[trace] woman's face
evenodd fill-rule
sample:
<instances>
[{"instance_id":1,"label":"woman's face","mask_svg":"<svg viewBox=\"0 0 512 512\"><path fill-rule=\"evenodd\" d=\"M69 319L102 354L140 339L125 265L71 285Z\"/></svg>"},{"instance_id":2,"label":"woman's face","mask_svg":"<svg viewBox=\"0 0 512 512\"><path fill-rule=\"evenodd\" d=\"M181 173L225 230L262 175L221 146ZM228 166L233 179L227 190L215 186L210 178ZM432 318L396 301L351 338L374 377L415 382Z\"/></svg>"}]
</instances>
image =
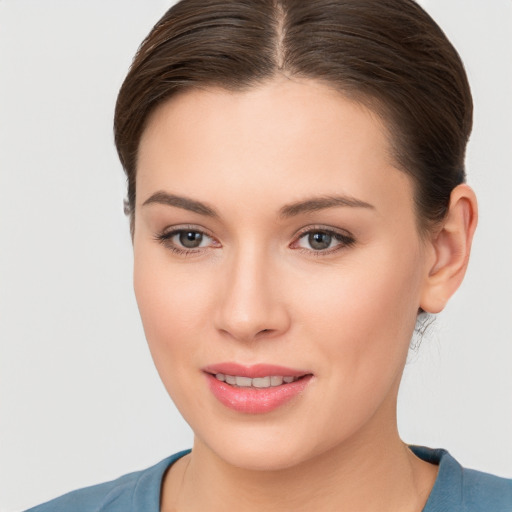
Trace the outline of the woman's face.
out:
<instances>
[{"instance_id":1,"label":"woman's face","mask_svg":"<svg viewBox=\"0 0 512 512\"><path fill-rule=\"evenodd\" d=\"M384 126L374 114L320 83L280 79L241 93L217 89L191 90L176 96L154 112L142 137L138 162L134 278L136 296L151 353L166 388L201 444L226 461L240 467L276 469L295 465L335 448L352 446L371 438L375 444L395 428L396 396L428 269L425 245L418 235L411 179L394 167Z\"/></svg>"}]
</instances>

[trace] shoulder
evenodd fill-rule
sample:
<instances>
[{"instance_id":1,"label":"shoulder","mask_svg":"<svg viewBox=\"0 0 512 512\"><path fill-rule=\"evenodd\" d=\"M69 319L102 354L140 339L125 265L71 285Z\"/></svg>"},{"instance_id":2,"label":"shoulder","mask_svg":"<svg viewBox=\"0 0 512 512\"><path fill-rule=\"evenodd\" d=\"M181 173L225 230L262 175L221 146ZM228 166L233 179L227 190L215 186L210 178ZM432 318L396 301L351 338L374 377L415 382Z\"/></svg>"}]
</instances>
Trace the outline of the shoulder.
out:
<instances>
[{"instance_id":1,"label":"shoulder","mask_svg":"<svg viewBox=\"0 0 512 512\"><path fill-rule=\"evenodd\" d=\"M423 512L512 512L512 480L471 469L463 468L446 450L412 446L412 451L421 459L439 466L438 476Z\"/></svg>"},{"instance_id":2,"label":"shoulder","mask_svg":"<svg viewBox=\"0 0 512 512\"><path fill-rule=\"evenodd\" d=\"M160 490L162 479L167 469L179 458L189 452L183 451L166 458L157 464L144 470L127 474L115 480L73 491L62 496L28 510L25 512L126 512L140 510L148 512L159 512Z\"/></svg>"},{"instance_id":3,"label":"shoulder","mask_svg":"<svg viewBox=\"0 0 512 512\"><path fill-rule=\"evenodd\" d=\"M131 497L131 492L139 478L142 472L136 472L121 477L115 480L73 491L50 501L30 509L26 512L59 512L61 511L90 512L126 510L130 510L129 504Z\"/></svg>"},{"instance_id":4,"label":"shoulder","mask_svg":"<svg viewBox=\"0 0 512 512\"><path fill-rule=\"evenodd\" d=\"M484 510L483 506L486 506L485 510L496 512L512 512L512 479L508 479L470 469L462 468L462 482L464 502L468 512Z\"/></svg>"}]
</instances>

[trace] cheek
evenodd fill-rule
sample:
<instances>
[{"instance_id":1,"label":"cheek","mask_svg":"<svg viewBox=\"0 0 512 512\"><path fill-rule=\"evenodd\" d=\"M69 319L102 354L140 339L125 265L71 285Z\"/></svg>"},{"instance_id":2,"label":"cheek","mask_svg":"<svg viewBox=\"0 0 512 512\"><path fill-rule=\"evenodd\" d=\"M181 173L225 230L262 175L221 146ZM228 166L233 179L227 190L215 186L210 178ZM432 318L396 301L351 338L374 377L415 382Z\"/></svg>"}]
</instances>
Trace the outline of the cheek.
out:
<instances>
[{"instance_id":1,"label":"cheek","mask_svg":"<svg viewBox=\"0 0 512 512\"><path fill-rule=\"evenodd\" d=\"M171 375L180 375L185 369L183 362L190 359L196 351L191 350L208 338L204 334L211 316L208 311L210 303L211 287L205 277L189 272L184 266L171 264L164 251L159 248L135 248L134 289L147 341L155 364L165 385L169 388ZM190 340L194 340L195 347L190 346Z\"/></svg>"},{"instance_id":2,"label":"cheek","mask_svg":"<svg viewBox=\"0 0 512 512\"><path fill-rule=\"evenodd\" d=\"M306 357L318 363L317 369L322 381L328 383L325 392L325 402L316 403L312 414L322 420L318 428L349 435L366 422L390 397L395 398L416 320L419 284L418 259L397 255L390 251L383 251L376 260L359 259L322 276L317 273L301 297L301 310L295 315L303 320L302 337L310 341L304 345ZM392 403L385 411L393 411Z\"/></svg>"},{"instance_id":3,"label":"cheek","mask_svg":"<svg viewBox=\"0 0 512 512\"><path fill-rule=\"evenodd\" d=\"M327 272L322 269L309 280L310 284L301 296L301 312L297 315L305 319L310 338L319 340L316 349L325 350L324 356L337 358L348 376L362 375L370 382L381 373L401 371L402 361L406 355L415 324L419 301L421 277L421 252L413 247L402 253L391 247L382 247L380 251L370 250L357 253L357 258L347 257L343 265Z\"/></svg>"}]
</instances>

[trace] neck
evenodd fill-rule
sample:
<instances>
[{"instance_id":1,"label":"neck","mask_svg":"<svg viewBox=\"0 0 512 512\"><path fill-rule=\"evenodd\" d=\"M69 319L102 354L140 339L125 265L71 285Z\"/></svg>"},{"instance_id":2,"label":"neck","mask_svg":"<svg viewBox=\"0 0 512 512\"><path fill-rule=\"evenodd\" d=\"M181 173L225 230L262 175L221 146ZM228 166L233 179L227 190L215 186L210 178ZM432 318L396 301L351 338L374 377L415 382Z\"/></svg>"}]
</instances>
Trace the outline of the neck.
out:
<instances>
[{"instance_id":1,"label":"neck","mask_svg":"<svg viewBox=\"0 0 512 512\"><path fill-rule=\"evenodd\" d=\"M360 512L420 512L424 506L437 476L437 467L417 459L399 437L395 421L394 428L386 431L359 433L357 437L290 468L270 471L254 471L229 465L197 438L191 454L172 469L165 485L162 506L162 512L174 510L208 510L213 512L234 509L242 509L246 511L279 511L283 510L308 511L356 510Z\"/></svg>"}]
</instances>

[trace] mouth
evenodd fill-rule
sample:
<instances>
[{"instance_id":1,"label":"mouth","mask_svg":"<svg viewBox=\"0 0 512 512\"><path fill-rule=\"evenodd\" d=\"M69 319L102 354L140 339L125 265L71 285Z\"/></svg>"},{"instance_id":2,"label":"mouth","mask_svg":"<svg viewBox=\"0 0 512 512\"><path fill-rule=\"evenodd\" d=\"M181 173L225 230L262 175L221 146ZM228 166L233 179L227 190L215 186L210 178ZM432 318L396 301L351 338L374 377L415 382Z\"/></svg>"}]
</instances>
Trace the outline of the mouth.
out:
<instances>
[{"instance_id":1,"label":"mouth","mask_svg":"<svg viewBox=\"0 0 512 512\"><path fill-rule=\"evenodd\" d=\"M278 366L261 364L248 367L233 363L223 363L218 365L210 366L203 369L211 391L215 398L225 406L237 412L253 414L267 413L280 407L293 399L298 400L302 396L313 377L313 373Z\"/></svg>"},{"instance_id":2,"label":"mouth","mask_svg":"<svg viewBox=\"0 0 512 512\"><path fill-rule=\"evenodd\" d=\"M252 378L243 376L233 375L229 375L221 373L215 373L214 377L218 380L232 386L244 388L254 388L261 389L280 386L284 384L289 384L305 377L307 375L297 376L268 376Z\"/></svg>"}]
</instances>

